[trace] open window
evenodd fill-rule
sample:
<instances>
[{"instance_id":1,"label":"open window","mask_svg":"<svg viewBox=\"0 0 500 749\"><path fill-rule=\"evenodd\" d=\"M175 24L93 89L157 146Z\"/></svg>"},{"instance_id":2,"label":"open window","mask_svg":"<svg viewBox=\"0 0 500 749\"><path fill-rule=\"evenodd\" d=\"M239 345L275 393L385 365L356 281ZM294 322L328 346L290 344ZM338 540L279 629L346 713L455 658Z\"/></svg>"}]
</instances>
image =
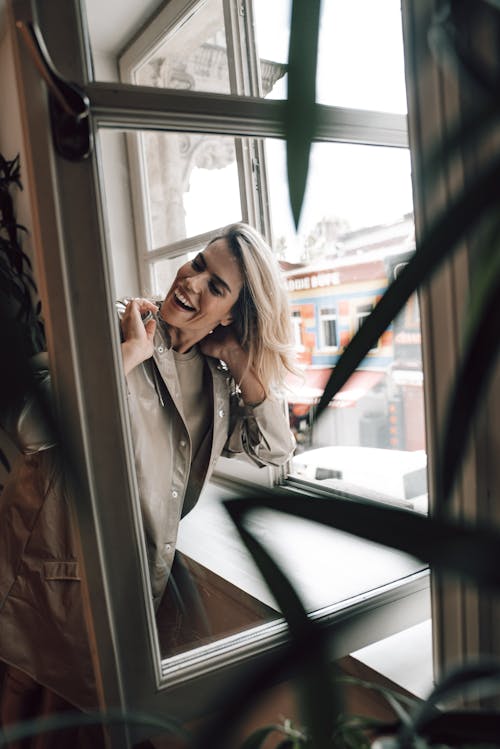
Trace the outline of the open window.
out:
<instances>
[{"instance_id":1,"label":"open window","mask_svg":"<svg viewBox=\"0 0 500 749\"><path fill-rule=\"evenodd\" d=\"M288 410L299 447L286 476L262 469L268 482L284 482L290 491L343 492L347 502L355 496L414 508L416 498L426 496L425 447L422 416L417 431L405 427L413 418L404 387L414 387L412 408L422 413L422 378L418 336L398 352L392 328L334 400L325 419L311 426L314 406L333 366L350 338L359 305L375 304L391 278L391 268L414 250L410 163L407 142L399 3L385 3L375 11L377 27L392 43L359 36L359 2L326 4L322 27L320 78L326 81L332 68L353 71L350 83L338 75L334 86L321 91L322 129L312 150L310 183L298 234L292 228L286 189L285 149L281 121L289 7L286 3L173 0L145 19L138 7L126 35L107 57L99 47L100 4L87 0L85 13L63 5L69 19L66 37L58 35L61 7L36 3L39 23L56 65L68 79L79 81L89 95L95 148L88 160L69 162L53 149L45 92L25 48L19 50L33 179L32 190L41 220L36 235L47 311L51 361L63 411L69 413L82 475L78 511L106 703L157 709L166 702L181 715L188 709L187 688L208 692L222 671L229 673L283 640L286 632L277 607L236 540L219 500L237 491L224 464L197 509L183 520L179 545L205 599L221 594L230 604L231 625L223 622L215 637L189 639L165 653L151 607L114 308L115 297L163 293L177 264L204 245L223 224L243 219L262 231L279 255L294 315L302 377L290 383ZM428 616L428 571L413 559L267 511L255 519L255 531L284 564L313 615L330 622L349 614L354 627L336 642L333 655L341 655ZM257 481L253 466L236 467L238 478L248 486ZM22 2L14 7L21 21L32 17ZM400 93L390 102L383 80L397 74L387 87ZM361 4L365 14L375 12L370 2ZM384 61L380 47L396 56ZM118 57L122 82L116 81ZM368 88L360 83L372 74Z\"/></svg>"},{"instance_id":2,"label":"open window","mask_svg":"<svg viewBox=\"0 0 500 749\"><path fill-rule=\"evenodd\" d=\"M319 49L318 100L330 106L331 117L342 124L313 146L307 196L298 233L293 226L288 205L284 146L279 140L234 138L211 134L146 132L127 135L141 294L162 294L170 284L172 269L191 251L197 251L220 226L244 218L265 234L278 255L289 290L295 339L303 378L291 379L287 396L291 424L298 442L298 453L321 448L335 461L340 446L363 459L367 448L398 471L400 463L417 462L423 478L415 495L391 493L388 480L386 498L420 510L426 509L426 462L420 328L414 300L383 336L317 425L310 431L314 406L342 350L375 306L399 266L414 250L412 190L405 118L406 103L400 6L395 2L376 9L361 1L346 7L341 3L324 4ZM120 76L124 82L165 88L274 98L286 95L286 66L290 5L286 0L272 5L254 0L236 14L232 3L216 0L194 3L167 3L126 48L120 58ZM259 483L282 482L283 473L245 469L244 478ZM360 34L359 13L370 16L379 31L377 36ZM217 471L230 476L241 475L223 458ZM297 460L289 466L289 476L297 476ZM332 83L330 70L343 70ZM382 495L385 490L374 475L373 481ZM388 147L388 128L393 128L392 141ZM302 477L315 472L299 470ZM343 475L342 464L333 469Z\"/></svg>"}]
</instances>

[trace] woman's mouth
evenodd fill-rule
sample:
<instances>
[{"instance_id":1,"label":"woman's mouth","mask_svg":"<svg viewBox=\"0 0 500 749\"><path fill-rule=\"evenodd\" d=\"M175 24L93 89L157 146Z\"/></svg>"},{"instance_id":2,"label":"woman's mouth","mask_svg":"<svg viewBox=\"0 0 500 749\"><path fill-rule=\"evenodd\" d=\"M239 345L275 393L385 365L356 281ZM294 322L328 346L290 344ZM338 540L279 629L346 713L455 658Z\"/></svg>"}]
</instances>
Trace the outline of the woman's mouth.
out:
<instances>
[{"instance_id":1,"label":"woman's mouth","mask_svg":"<svg viewBox=\"0 0 500 749\"><path fill-rule=\"evenodd\" d=\"M174 299L177 305L183 309L187 311L196 311L192 305L191 307L190 301L179 289L175 289L174 294Z\"/></svg>"}]
</instances>

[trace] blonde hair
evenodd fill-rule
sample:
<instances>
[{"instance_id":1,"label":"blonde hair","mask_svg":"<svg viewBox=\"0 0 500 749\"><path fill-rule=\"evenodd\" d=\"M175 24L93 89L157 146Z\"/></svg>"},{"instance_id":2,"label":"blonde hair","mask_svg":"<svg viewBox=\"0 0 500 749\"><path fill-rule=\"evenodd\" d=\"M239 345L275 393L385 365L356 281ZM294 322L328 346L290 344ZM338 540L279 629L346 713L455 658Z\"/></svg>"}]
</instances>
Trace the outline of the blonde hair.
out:
<instances>
[{"instance_id":1,"label":"blonde hair","mask_svg":"<svg viewBox=\"0 0 500 749\"><path fill-rule=\"evenodd\" d=\"M237 223L229 226L209 243L225 238L231 251L238 261L243 275L243 285L239 297L232 310L234 322L242 344L249 354L249 367L255 372L267 395L278 395L284 388L287 371L295 373L290 312L287 292L276 257L265 241L255 229L244 223Z\"/></svg>"}]
</instances>

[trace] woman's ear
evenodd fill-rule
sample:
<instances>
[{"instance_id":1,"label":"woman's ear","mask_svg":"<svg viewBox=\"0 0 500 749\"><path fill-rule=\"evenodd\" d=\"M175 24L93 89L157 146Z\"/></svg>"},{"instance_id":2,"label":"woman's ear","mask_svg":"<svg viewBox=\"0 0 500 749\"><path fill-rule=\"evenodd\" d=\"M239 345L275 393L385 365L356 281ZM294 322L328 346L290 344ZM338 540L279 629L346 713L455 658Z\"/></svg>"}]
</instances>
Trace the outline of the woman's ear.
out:
<instances>
[{"instance_id":1,"label":"woman's ear","mask_svg":"<svg viewBox=\"0 0 500 749\"><path fill-rule=\"evenodd\" d=\"M231 313L230 313L220 321L219 324L224 327L229 325L233 323L234 319Z\"/></svg>"}]
</instances>

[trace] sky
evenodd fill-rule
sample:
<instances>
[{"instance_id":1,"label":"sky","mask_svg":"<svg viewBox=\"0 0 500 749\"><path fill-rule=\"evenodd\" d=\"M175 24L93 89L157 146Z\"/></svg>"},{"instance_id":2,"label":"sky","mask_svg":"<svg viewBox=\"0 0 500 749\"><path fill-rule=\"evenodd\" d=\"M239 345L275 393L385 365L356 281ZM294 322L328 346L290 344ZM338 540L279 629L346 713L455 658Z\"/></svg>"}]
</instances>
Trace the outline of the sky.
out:
<instances>
[{"instance_id":1,"label":"sky","mask_svg":"<svg viewBox=\"0 0 500 749\"><path fill-rule=\"evenodd\" d=\"M410 159L407 149L387 148L341 144L314 144L311 154L308 185L299 228L296 235L289 207L284 142L268 139L266 150L274 238L286 236L290 260L297 260L302 250L304 239L322 218L338 218L352 228L391 222L412 210ZM406 114L400 0L323 0L320 30L317 88L317 101L325 104ZM228 222L239 213L236 164L217 171L194 170L191 176L189 193L185 196L188 234L197 233ZM287 62L290 0L254 0L256 39L260 58ZM286 83L280 80L269 96L275 98L286 98ZM217 201L207 201L207 195L218 195Z\"/></svg>"}]
</instances>

